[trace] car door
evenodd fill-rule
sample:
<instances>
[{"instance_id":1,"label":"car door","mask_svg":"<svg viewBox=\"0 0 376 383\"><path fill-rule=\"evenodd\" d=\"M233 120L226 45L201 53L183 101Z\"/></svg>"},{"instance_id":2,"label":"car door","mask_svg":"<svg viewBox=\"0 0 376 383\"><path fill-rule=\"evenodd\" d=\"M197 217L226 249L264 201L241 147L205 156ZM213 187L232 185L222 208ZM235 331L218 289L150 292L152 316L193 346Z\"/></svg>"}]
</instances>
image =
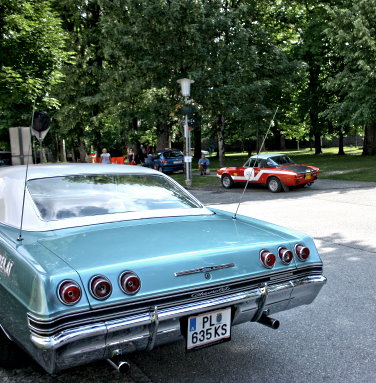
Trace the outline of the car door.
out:
<instances>
[{"instance_id":1,"label":"car door","mask_svg":"<svg viewBox=\"0 0 376 383\"><path fill-rule=\"evenodd\" d=\"M249 165L244 169L244 175L245 179L252 183L257 183L259 182L260 174L260 162L261 160L257 158L253 158L248 162L250 163L245 165Z\"/></svg>"},{"instance_id":2,"label":"car door","mask_svg":"<svg viewBox=\"0 0 376 383\"><path fill-rule=\"evenodd\" d=\"M273 165L268 159L261 159L260 161L259 159L258 170L259 168L258 175L258 182L264 184L266 184L268 177L270 176L271 170L274 166Z\"/></svg>"}]
</instances>

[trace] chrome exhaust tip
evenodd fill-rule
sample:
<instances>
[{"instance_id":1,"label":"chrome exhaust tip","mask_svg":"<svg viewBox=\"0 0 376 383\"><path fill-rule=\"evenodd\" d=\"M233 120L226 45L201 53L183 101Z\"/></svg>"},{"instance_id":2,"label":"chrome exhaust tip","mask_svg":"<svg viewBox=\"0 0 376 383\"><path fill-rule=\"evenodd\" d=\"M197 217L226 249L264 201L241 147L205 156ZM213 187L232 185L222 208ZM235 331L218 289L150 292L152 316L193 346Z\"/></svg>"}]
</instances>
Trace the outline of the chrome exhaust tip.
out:
<instances>
[{"instance_id":1,"label":"chrome exhaust tip","mask_svg":"<svg viewBox=\"0 0 376 383\"><path fill-rule=\"evenodd\" d=\"M280 322L276 319L270 317L264 314L263 314L257 322L273 329L278 329L280 325Z\"/></svg>"},{"instance_id":2,"label":"chrome exhaust tip","mask_svg":"<svg viewBox=\"0 0 376 383\"><path fill-rule=\"evenodd\" d=\"M120 356L115 356L110 359L107 359L108 363L117 371L120 373L128 373L130 370L130 364Z\"/></svg>"}]
</instances>

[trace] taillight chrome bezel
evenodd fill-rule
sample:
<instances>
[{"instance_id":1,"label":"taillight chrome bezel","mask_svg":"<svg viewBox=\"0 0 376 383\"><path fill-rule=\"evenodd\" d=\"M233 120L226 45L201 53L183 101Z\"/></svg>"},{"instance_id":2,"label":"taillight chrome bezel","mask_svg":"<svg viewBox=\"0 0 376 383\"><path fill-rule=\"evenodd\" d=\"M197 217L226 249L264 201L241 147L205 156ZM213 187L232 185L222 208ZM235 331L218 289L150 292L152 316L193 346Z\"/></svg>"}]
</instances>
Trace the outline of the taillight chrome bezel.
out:
<instances>
[{"instance_id":1,"label":"taillight chrome bezel","mask_svg":"<svg viewBox=\"0 0 376 383\"><path fill-rule=\"evenodd\" d=\"M79 284L73 280L64 280L58 285L57 290L57 294L59 301L65 305L70 306L77 304L80 300L82 296L82 292L81 288ZM64 296L65 292L70 288L76 288L79 293L79 294L78 298L71 302L64 299Z\"/></svg>"},{"instance_id":2,"label":"taillight chrome bezel","mask_svg":"<svg viewBox=\"0 0 376 383\"><path fill-rule=\"evenodd\" d=\"M119 285L121 289L125 294L129 295L133 295L137 293L140 290L141 286L141 280L137 274L132 271L125 271L120 274L119 279ZM135 279L138 281L138 285L136 289L132 291L127 290L125 286L129 283L132 283L131 279Z\"/></svg>"},{"instance_id":3,"label":"taillight chrome bezel","mask_svg":"<svg viewBox=\"0 0 376 383\"><path fill-rule=\"evenodd\" d=\"M300 261L304 262L308 259L310 255L310 251L309 248L301 244L296 244L294 249L296 255ZM308 251L308 254L304 255L302 255L303 252L307 253Z\"/></svg>"},{"instance_id":4,"label":"taillight chrome bezel","mask_svg":"<svg viewBox=\"0 0 376 383\"><path fill-rule=\"evenodd\" d=\"M276 262L276 256L268 250L266 249L262 249L259 254L260 260L263 266L269 269L271 269L275 266ZM274 263L270 264L269 265L268 259L272 259Z\"/></svg>"},{"instance_id":5,"label":"taillight chrome bezel","mask_svg":"<svg viewBox=\"0 0 376 383\"><path fill-rule=\"evenodd\" d=\"M108 298L112 293L112 285L109 279L106 277L102 275L94 275L90 280L89 285L89 289L90 293L95 299L100 300L104 300ZM95 290L100 283L104 283L108 284L109 288L109 292L102 296L95 293Z\"/></svg>"},{"instance_id":6,"label":"taillight chrome bezel","mask_svg":"<svg viewBox=\"0 0 376 383\"><path fill-rule=\"evenodd\" d=\"M278 255L280 260L283 264L287 265L291 264L292 261L294 256L292 251L288 249L285 247L279 247L278 250ZM285 258L287 253L290 254L291 254L291 259L288 261L287 262Z\"/></svg>"}]
</instances>

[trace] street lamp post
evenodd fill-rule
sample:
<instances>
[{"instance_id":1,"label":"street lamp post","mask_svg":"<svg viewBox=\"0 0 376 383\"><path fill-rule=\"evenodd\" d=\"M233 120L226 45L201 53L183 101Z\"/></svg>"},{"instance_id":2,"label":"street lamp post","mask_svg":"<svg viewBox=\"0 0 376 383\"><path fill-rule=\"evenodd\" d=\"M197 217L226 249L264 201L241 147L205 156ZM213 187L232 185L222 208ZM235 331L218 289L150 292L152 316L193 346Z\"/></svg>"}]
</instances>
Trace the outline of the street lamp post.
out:
<instances>
[{"instance_id":1,"label":"street lamp post","mask_svg":"<svg viewBox=\"0 0 376 383\"><path fill-rule=\"evenodd\" d=\"M186 186L191 186L192 182L192 165L191 146L191 142L190 131L188 125L188 116L186 113L184 121L184 153L185 171L186 177L185 182ZM185 103L187 104L188 97L190 96L190 85L195 81L185 78L177 80L180 85L182 94L185 99Z\"/></svg>"}]
</instances>

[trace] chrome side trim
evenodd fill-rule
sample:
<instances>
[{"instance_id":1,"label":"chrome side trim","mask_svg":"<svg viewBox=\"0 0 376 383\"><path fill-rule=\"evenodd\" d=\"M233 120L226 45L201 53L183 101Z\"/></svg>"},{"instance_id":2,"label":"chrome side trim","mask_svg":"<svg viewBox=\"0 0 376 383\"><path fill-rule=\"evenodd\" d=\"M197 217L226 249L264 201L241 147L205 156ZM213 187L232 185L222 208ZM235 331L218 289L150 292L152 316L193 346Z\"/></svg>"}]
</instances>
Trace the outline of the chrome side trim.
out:
<instances>
[{"instance_id":1,"label":"chrome side trim","mask_svg":"<svg viewBox=\"0 0 376 383\"><path fill-rule=\"evenodd\" d=\"M2 331L5 336L11 341L13 341L9 334L8 333L0 323L0 331Z\"/></svg>"},{"instance_id":2,"label":"chrome side trim","mask_svg":"<svg viewBox=\"0 0 376 383\"><path fill-rule=\"evenodd\" d=\"M206 266L201 268L184 271L174 273L175 278L176 277L180 276L193 274L198 273L206 273L217 270L224 269L228 268L235 267L235 264L233 263L228 263L230 264L225 264L213 266Z\"/></svg>"}]
</instances>

